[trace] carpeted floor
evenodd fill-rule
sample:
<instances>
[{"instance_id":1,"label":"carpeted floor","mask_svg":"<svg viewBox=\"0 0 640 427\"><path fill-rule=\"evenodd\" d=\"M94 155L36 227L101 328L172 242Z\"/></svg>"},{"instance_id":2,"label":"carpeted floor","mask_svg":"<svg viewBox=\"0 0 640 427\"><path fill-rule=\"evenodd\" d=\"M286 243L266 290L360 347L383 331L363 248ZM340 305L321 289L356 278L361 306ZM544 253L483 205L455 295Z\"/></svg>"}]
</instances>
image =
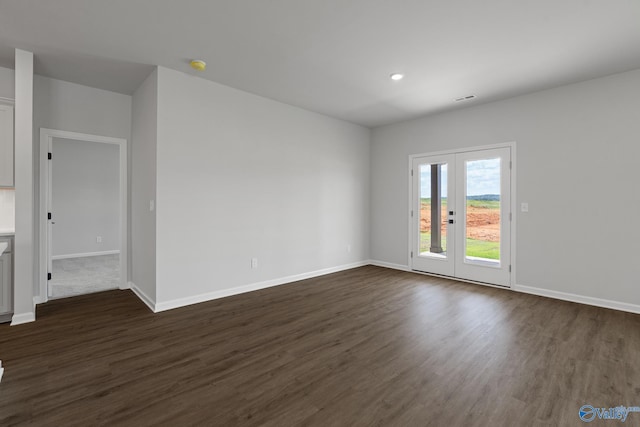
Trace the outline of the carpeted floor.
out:
<instances>
[{"instance_id":1,"label":"carpeted floor","mask_svg":"<svg viewBox=\"0 0 640 427\"><path fill-rule=\"evenodd\" d=\"M53 268L52 279L50 284L52 288L52 298L60 298L103 291L107 290L118 289L120 282L120 263L118 254L87 257L62 259L53 261Z\"/></svg>"}]
</instances>

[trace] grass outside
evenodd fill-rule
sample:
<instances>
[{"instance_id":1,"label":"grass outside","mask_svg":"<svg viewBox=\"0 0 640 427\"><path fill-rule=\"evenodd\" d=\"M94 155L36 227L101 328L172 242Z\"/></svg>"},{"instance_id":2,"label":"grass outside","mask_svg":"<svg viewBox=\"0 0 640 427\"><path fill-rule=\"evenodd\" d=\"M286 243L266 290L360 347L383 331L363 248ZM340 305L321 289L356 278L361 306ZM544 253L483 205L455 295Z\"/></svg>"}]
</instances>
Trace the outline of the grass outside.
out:
<instances>
[{"instance_id":1,"label":"grass outside","mask_svg":"<svg viewBox=\"0 0 640 427\"><path fill-rule=\"evenodd\" d=\"M500 246L499 242L491 242L467 238L466 246L467 250L466 256L478 257L488 259L499 260L500 256ZM430 241L431 237L429 232L421 232L421 239L420 252L428 252L430 247ZM446 241L444 238L442 242L443 247L443 251L446 251Z\"/></svg>"},{"instance_id":2,"label":"grass outside","mask_svg":"<svg viewBox=\"0 0 640 427\"><path fill-rule=\"evenodd\" d=\"M431 238L431 234L428 232L421 232L420 235L421 235L420 248L420 252L427 252L430 250ZM446 251L446 237L443 237L441 242L443 251Z\"/></svg>"},{"instance_id":3,"label":"grass outside","mask_svg":"<svg viewBox=\"0 0 640 427\"><path fill-rule=\"evenodd\" d=\"M479 199L471 198L466 200L468 220L468 231L466 243L466 256L495 260L499 260L500 256L499 230L494 230L499 220L500 204L500 200L494 200L495 196L487 195L487 197ZM423 231L421 231L421 241L420 248L421 252L428 252L430 247L430 229L429 221L421 225ZM431 198L421 198L421 215L429 216L431 202ZM441 201L443 228L447 217L447 197L441 199ZM443 236L442 243L444 252L446 249L446 238Z\"/></svg>"},{"instance_id":4,"label":"grass outside","mask_svg":"<svg viewBox=\"0 0 640 427\"><path fill-rule=\"evenodd\" d=\"M500 246L499 242L490 242L481 240L469 239L468 237L466 245L467 247L467 252L466 256L478 257L487 259L498 260L500 259Z\"/></svg>"},{"instance_id":5,"label":"grass outside","mask_svg":"<svg viewBox=\"0 0 640 427\"><path fill-rule=\"evenodd\" d=\"M480 200L468 199L467 202L467 206L472 206L481 208L498 209L500 208L500 200ZM421 205L430 205L431 202L431 198L421 198ZM442 206L446 206L447 199L445 196L441 201Z\"/></svg>"},{"instance_id":6,"label":"grass outside","mask_svg":"<svg viewBox=\"0 0 640 427\"><path fill-rule=\"evenodd\" d=\"M479 208L496 209L500 209L500 201L494 200L467 200L467 206L471 206Z\"/></svg>"}]
</instances>

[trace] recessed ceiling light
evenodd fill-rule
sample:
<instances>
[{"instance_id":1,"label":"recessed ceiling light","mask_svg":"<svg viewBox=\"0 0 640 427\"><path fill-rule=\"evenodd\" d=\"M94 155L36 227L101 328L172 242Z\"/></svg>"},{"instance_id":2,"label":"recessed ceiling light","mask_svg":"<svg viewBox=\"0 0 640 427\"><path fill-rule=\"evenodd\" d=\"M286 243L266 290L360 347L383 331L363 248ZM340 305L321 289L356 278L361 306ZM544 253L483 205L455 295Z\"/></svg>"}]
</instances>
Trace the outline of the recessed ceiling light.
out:
<instances>
[{"instance_id":1,"label":"recessed ceiling light","mask_svg":"<svg viewBox=\"0 0 640 427\"><path fill-rule=\"evenodd\" d=\"M395 81L398 81L403 79L404 77L404 75L400 73L394 73L390 75L390 78Z\"/></svg>"},{"instance_id":2,"label":"recessed ceiling light","mask_svg":"<svg viewBox=\"0 0 640 427\"><path fill-rule=\"evenodd\" d=\"M194 70L199 71L204 71L206 68L206 62L202 60L196 59L197 60L192 60L190 63L190 65Z\"/></svg>"}]
</instances>

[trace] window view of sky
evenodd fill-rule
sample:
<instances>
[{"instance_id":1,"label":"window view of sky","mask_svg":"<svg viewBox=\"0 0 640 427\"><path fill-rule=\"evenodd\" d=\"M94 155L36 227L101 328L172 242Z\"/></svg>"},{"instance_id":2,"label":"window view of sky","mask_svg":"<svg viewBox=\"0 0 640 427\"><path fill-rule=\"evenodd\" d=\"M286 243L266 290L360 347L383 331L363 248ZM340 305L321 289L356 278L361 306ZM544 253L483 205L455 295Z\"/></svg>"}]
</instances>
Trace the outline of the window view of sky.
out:
<instances>
[{"instance_id":1,"label":"window view of sky","mask_svg":"<svg viewBox=\"0 0 640 427\"><path fill-rule=\"evenodd\" d=\"M500 157L493 159L475 160L466 162L467 176L467 196L475 196L489 194L500 194ZM420 169L421 191L421 198L431 198L431 169L430 165L422 165ZM447 197L447 164L441 165L441 197Z\"/></svg>"}]
</instances>

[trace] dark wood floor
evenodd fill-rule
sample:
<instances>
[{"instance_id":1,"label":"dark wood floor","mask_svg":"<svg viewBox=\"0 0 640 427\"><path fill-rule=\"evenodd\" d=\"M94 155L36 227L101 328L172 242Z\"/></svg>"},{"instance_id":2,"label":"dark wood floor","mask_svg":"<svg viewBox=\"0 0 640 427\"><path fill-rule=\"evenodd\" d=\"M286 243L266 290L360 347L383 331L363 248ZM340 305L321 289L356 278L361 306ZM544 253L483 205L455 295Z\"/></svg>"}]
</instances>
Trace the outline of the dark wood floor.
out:
<instances>
[{"instance_id":1,"label":"dark wood floor","mask_svg":"<svg viewBox=\"0 0 640 427\"><path fill-rule=\"evenodd\" d=\"M0 325L0 356L6 369L0 388L0 425L95 426L191 425L346 426L491 426L582 425L577 412L584 403L596 406L640 406L640 316L442 279L370 266L153 315L130 291L113 291L52 302L38 308L38 322L14 327ZM631 413L626 425L640 425L640 413ZM603 421L600 425L617 425L618 421Z\"/></svg>"}]
</instances>

